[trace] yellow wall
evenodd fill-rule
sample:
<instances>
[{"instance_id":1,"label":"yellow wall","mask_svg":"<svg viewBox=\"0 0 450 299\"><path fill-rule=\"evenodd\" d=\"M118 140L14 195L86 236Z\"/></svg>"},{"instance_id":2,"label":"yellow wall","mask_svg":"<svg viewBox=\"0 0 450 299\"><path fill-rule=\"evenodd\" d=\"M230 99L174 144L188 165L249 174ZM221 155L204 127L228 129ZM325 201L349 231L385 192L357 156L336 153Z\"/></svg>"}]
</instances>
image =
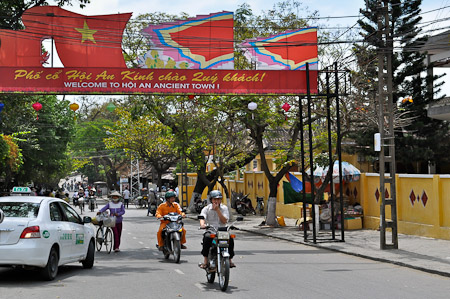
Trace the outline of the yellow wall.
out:
<instances>
[{"instance_id":1,"label":"yellow wall","mask_svg":"<svg viewBox=\"0 0 450 299\"><path fill-rule=\"evenodd\" d=\"M397 174L396 179L397 207L398 231L400 233L450 240L450 175L415 175ZM357 202L361 204L364 210L363 227L367 229L377 229L379 225L381 194L376 195L380 185L378 174L368 173L362 173L359 181L343 184L343 195L349 199L350 204ZM229 190L248 194L254 206L256 206L256 196L263 196L266 206L269 193L268 182L258 163L258 167L253 172L253 163L249 163L244 172L237 176L237 180L227 180L227 186ZM290 218L302 218L301 212L302 204L283 204L284 193L280 182L277 195L277 205L276 210L277 216L282 216ZM188 194L189 200L196 181L190 177L196 174L189 174L192 185L188 186ZM391 219L390 205L386 207L386 218ZM293 173L297 178L301 179L300 173ZM206 190L202 197L206 199ZM389 184L386 188L390 194ZM415 194L412 201L412 193Z\"/></svg>"}]
</instances>

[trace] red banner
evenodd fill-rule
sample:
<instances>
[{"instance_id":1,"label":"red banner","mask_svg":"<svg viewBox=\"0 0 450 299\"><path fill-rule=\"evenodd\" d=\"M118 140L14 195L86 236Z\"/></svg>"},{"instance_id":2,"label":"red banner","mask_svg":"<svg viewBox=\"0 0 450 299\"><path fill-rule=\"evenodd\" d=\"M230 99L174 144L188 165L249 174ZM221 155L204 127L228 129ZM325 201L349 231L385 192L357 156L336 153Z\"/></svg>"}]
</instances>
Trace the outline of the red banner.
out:
<instances>
[{"instance_id":1,"label":"red banner","mask_svg":"<svg viewBox=\"0 0 450 299\"><path fill-rule=\"evenodd\" d=\"M44 93L63 94L144 94L148 93L165 94L249 94L298 95L307 93L306 78L306 71L280 71L272 70L268 71L248 70L193 70L171 69L136 69L114 68L48 68L0 67L0 93L33 93L40 94ZM317 71L310 71L310 94L317 94Z\"/></svg>"}]
</instances>

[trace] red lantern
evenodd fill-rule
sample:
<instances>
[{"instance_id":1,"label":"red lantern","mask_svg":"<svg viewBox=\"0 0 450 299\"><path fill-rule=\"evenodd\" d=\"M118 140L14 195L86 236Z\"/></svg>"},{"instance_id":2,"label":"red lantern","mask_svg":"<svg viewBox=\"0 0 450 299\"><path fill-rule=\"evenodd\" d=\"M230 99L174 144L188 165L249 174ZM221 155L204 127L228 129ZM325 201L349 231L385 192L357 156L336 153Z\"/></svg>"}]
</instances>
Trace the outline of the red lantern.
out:
<instances>
[{"instance_id":1,"label":"red lantern","mask_svg":"<svg viewBox=\"0 0 450 299\"><path fill-rule=\"evenodd\" d=\"M37 102L32 105L32 106L35 111L38 112L42 109L42 104L38 102ZM38 114L37 112L37 115L36 120L38 120L39 119Z\"/></svg>"},{"instance_id":2,"label":"red lantern","mask_svg":"<svg viewBox=\"0 0 450 299\"><path fill-rule=\"evenodd\" d=\"M282 109L286 111L284 112L288 112L291 107L287 102L283 104Z\"/></svg>"}]
</instances>

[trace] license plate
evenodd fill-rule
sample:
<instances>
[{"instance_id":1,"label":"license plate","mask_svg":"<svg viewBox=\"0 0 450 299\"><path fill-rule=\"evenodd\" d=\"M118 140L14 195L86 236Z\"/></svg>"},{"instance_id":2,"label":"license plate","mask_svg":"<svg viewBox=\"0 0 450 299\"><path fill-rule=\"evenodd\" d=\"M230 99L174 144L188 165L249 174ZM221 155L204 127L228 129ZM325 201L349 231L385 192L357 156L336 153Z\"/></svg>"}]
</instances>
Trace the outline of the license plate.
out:
<instances>
[{"instance_id":1,"label":"license plate","mask_svg":"<svg viewBox=\"0 0 450 299\"><path fill-rule=\"evenodd\" d=\"M241 206L241 204L238 204L237 207L240 208Z\"/></svg>"}]
</instances>

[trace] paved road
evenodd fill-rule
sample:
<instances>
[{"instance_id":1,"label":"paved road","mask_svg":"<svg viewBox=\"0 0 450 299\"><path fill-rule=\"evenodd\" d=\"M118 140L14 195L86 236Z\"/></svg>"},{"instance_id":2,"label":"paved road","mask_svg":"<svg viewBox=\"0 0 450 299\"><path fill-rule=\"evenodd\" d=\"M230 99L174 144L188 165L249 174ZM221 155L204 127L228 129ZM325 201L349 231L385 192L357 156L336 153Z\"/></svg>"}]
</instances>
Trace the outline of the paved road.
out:
<instances>
[{"instance_id":1,"label":"paved road","mask_svg":"<svg viewBox=\"0 0 450 299\"><path fill-rule=\"evenodd\" d=\"M0 268L0 298L156 298L235 298L387 298L447 298L450 291L450 278L443 277L389 264L372 261L321 249L240 231L237 234L236 247L237 255L234 260L237 265L231 272L230 286L226 293L221 292L217 283L208 284L203 271L196 266L201 259L200 252L201 233L198 229L198 222L187 218L185 228L188 232L188 249L182 251L181 264L176 264L165 260L155 247L158 223L154 217L146 217L146 210L128 209L125 217L122 252L107 254L103 251L97 253L95 267L91 270L84 270L77 263L60 268L60 273L55 281L45 282L38 279L35 272L20 271Z\"/></svg>"}]
</instances>

